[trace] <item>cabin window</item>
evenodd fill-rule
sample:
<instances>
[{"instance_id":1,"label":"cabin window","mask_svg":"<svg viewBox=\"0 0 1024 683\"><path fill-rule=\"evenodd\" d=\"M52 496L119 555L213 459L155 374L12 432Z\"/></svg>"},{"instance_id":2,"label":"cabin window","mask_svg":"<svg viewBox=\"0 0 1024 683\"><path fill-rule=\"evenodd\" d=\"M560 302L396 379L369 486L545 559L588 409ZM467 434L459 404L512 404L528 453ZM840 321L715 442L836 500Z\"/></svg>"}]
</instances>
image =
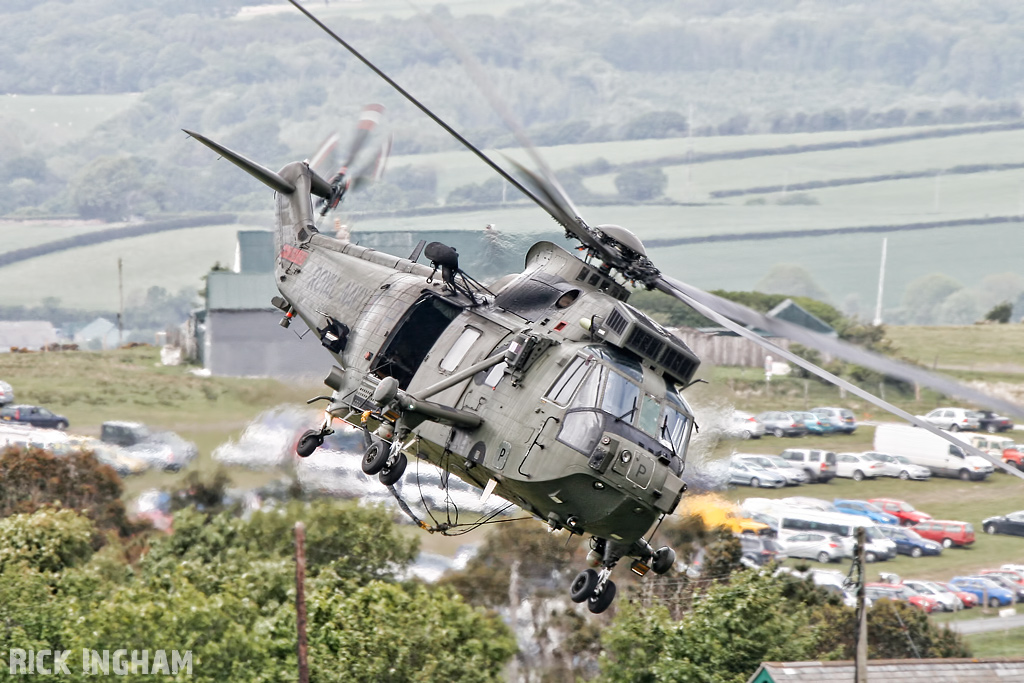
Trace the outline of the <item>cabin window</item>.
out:
<instances>
[{"instance_id":1,"label":"cabin window","mask_svg":"<svg viewBox=\"0 0 1024 683\"><path fill-rule=\"evenodd\" d=\"M466 327L462 333L442 360L440 364L440 370L448 372L452 372L457 368L475 342L481 337L481 331L471 327Z\"/></svg>"},{"instance_id":2,"label":"cabin window","mask_svg":"<svg viewBox=\"0 0 1024 683\"><path fill-rule=\"evenodd\" d=\"M566 406L585 377L588 366L587 359L577 356L571 361L552 386L547 393L546 398L557 405Z\"/></svg>"},{"instance_id":3,"label":"cabin window","mask_svg":"<svg viewBox=\"0 0 1024 683\"><path fill-rule=\"evenodd\" d=\"M590 454L596 446L602 431L602 419L599 413L590 410L568 411L564 418L557 440L584 454Z\"/></svg>"},{"instance_id":4,"label":"cabin window","mask_svg":"<svg viewBox=\"0 0 1024 683\"><path fill-rule=\"evenodd\" d=\"M645 394L641 403L639 418L636 425L643 432L652 436L657 434L658 430L658 421L661 411L661 406L654 397Z\"/></svg>"}]
</instances>

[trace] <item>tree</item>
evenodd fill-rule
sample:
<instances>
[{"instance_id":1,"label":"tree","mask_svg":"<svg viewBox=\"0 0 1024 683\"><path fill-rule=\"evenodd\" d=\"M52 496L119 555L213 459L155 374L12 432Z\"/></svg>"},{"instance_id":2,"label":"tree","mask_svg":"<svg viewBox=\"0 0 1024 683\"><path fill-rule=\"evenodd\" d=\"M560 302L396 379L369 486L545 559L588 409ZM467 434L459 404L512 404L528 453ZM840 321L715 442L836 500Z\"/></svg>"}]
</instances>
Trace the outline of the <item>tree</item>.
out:
<instances>
[{"instance_id":1,"label":"tree","mask_svg":"<svg viewBox=\"0 0 1024 683\"><path fill-rule=\"evenodd\" d=\"M949 296L963 288L961 284L948 276L939 273L935 273L914 280L907 286L902 298L902 306L907 323L915 324L932 324L938 320L939 310L943 303Z\"/></svg>"},{"instance_id":2,"label":"tree","mask_svg":"<svg viewBox=\"0 0 1024 683\"><path fill-rule=\"evenodd\" d=\"M667 186L667 177L662 169L657 167L630 169L619 173L615 178L615 185L620 195L627 199L635 201L642 201L656 198L662 196Z\"/></svg>"},{"instance_id":3,"label":"tree","mask_svg":"<svg viewBox=\"0 0 1024 683\"><path fill-rule=\"evenodd\" d=\"M57 572L84 562L92 555L92 538L95 528L89 519L71 510L63 509L43 508L31 514L19 514L0 519L0 570L7 566L23 563L37 571L46 572Z\"/></svg>"},{"instance_id":4,"label":"tree","mask_svg":"<svg viewBox=\"0 0 1024 683\"><path fill-rule=\"evenodd\" d=\"M828 295L814 280L808 271L799 265L789 264L776 264L755 286L756 290L769 293L806 297L820 301L828 300Z\"/></svg>"},{"instance_id":5,"label":"tree","mask_svg":"<svg viewBox=\"0 0 1024 683\"><path fill-rule=\"evenodd\" d=\"M985 316L985 321L1005 324L1009 322L1011 318L1013 309L1013 304L1009 301L1005 301L992 308Z\"/></svg>"}]
</instances>

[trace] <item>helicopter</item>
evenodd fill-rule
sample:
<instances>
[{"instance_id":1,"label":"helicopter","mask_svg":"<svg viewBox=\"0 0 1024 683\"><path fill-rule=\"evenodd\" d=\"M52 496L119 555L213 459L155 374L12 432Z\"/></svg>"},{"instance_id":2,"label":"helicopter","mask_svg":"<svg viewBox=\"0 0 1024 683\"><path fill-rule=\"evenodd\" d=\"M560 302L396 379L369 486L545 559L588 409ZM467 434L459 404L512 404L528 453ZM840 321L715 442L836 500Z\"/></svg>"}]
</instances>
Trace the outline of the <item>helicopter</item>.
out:
<instances>
[{"instance_id":1,"label":"helicopter","mask_svg":"<svg viewBox=\"0 0 1024 683\"><path fill-rule=\"evenodd\" d=\"M371 172L351 172L350 166L379 118L380 108L366 109L345 163L328 181L306 161L293 161L276 172L196 132L185 132L275 191L276 305L285 328L298 317L318 338L335 363L325 381L332 394L310 400L327 400L322 423L299 438L296 454L309 457L333 431L335 420L362 429L365 449L360 467L394 492L412 458L426 461L483 491L482 497L499 496L558 530L590 538L589 564L570 582L569 597L596 614L606 611L617 594L611 572L625 558L636 575L668 573L676 562L672 547L652 547L653 528L674 511L688 488L684 476L690 439L697 426L684 391L696 381L700 360L685 343L627 301L632 288L655 289L681 300L709 319L902 418L1002 467L1003 463L770 341L760 330L895 377L1016 415L1024 413L1020 407L945 378L786 322L773 319L662 274L648 257L642 240L623 226L587 223L522 131L510 123L540 171L512 162L517 176L492 160L296 1L288 1L561 225L577 246L571 251L546 240L533 245L525 255L525 268L485 286L460 268L458 251L439 242L420 243L409 256L390 255L320 231L316 223L341 203L348 193L382 171L383 150Z\"/></svg>"}]
</instances>

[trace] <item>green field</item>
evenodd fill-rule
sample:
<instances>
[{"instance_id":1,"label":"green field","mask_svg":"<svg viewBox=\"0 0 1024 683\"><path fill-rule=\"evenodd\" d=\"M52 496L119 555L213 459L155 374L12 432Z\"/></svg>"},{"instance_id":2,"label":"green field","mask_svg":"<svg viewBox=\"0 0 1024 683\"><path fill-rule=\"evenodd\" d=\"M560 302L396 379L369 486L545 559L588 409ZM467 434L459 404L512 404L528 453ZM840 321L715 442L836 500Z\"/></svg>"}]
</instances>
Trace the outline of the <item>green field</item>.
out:
<instances>
[{"instance_id":1,"label":"green field","mask_svg":"<svg viewBox=\"0 0 1024 683\"><path fill-rule=\"evenodd\" d=\"M946 369L1024 374L1024 355L1020 352L1024 346L1024 327L1017 325L974 325L969 326L920 327L914 326L896 326L888 328L887 335L895 344L903 355L922 364L940 369Z\"/></svg>"},{"instance_id":2,"label":"green field","mask_svg":"<svg viewBox=\"0 0 1024 683\"><path fill-rule=\"evenodd\" d=\"M9 119L7 127L11 127L10 121L16 121L18 127L22 129L19 134L25 142L42 141L57 145L73 141L86 135L98 124L127 109L138 101L140 94L98 95L29 95L7 94L0 97L0 120Z\"/></svg>"}]
</instances>

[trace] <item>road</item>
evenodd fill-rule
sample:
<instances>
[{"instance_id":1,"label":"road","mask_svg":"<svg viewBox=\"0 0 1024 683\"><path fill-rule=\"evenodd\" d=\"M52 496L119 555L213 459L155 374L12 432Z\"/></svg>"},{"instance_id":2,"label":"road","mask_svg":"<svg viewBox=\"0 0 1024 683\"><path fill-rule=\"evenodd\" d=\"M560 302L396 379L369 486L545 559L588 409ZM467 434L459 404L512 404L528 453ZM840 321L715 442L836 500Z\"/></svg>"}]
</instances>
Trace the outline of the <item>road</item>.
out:
<instances>
[{"instance_id":1,"label":"road","mask_svg":"<svg viewBox=\"0 0 1024 683\"><path fill-rule=\"evenodd\" d=\"M974 619L962 621L948 622L947 625L950 629L955 630L964 635L1018 628L1024 627L1024 614L1018 614L1012 616L999 618L981 619Z\"/></svg>"}]
</instances>

